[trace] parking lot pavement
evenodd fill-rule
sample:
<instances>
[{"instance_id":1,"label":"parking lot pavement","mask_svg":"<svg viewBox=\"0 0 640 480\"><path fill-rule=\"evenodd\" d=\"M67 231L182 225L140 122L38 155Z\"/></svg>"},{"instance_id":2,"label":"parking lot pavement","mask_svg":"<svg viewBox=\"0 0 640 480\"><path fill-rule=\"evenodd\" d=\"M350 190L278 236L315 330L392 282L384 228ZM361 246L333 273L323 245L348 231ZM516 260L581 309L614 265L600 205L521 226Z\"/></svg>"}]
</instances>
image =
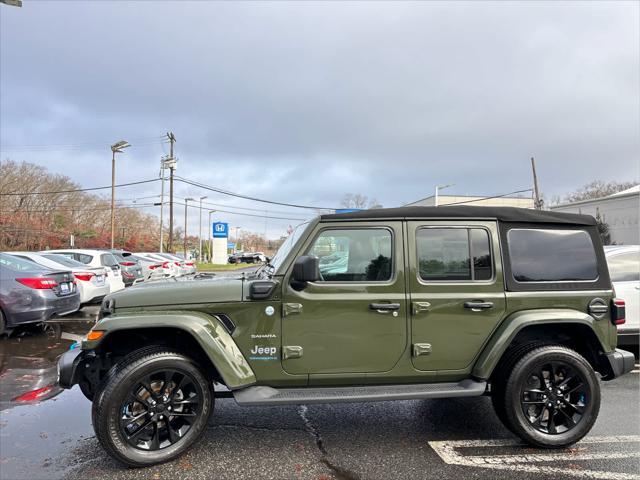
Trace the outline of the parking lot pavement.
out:
<instances>
[{"instance_id":1,"label":"parking lot pavement","mask_svg":"<svg viewBox=\"0 0 640 480\"><path fill-rule=\"evenodd\" d=\"M493 479L503 475L516 479L588 478L622 480L640 480L640 376L637 372L603 385L602 407L598 421L588 437L572 448L563 450L541 450L523 446L505 429L494 415L489 398L276 407L240 407L231 399L217 399L210 425L201 441L182 458L166 464L144 469L127 469L112 461L103 451L94 436L90 421L90 404L78 390L48 392L41 403L23 404L12 400L32 386L43 386L57 357L90 328L97 309L93 307L75 315L49 324L46 329L34 328L0 340L0 383L3 397L0 406L0 479L173 479L339 479L474 478Z\"/></svg>"}]
</instances>

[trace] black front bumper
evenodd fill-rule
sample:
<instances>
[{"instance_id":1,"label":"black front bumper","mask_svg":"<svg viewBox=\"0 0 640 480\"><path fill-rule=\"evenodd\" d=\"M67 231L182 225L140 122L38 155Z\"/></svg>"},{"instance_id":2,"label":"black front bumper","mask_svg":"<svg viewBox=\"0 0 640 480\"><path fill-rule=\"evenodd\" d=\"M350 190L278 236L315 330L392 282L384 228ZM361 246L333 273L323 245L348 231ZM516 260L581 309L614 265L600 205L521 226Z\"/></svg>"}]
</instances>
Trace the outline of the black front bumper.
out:
<instances>
[{"instance_id":1,"label":"black front bumper","mask_svg":"<svg viewBox=\"0 0 640 480\"><path fill-rule=\"evenodd\" d=\"M635 357L633 353L623 350L617 349L613 352L605 354L611 368L612 375L608 379L616 378L633 370L635 362Z\"/></svg>"},{"instance_id":2,"label":"black front bumper","mask_svg":"<svg viewBox=\"0 0 640 480\"><path fill-rule=\"evenodd\" d=\"M79 382L80 377L79 373L83 370L84 366L82 362L93 356L93 352L84 351L79 348L75 348L64 353L58 360L58 385L63 388L68 389Z\"/></svg>"}]
</instances>

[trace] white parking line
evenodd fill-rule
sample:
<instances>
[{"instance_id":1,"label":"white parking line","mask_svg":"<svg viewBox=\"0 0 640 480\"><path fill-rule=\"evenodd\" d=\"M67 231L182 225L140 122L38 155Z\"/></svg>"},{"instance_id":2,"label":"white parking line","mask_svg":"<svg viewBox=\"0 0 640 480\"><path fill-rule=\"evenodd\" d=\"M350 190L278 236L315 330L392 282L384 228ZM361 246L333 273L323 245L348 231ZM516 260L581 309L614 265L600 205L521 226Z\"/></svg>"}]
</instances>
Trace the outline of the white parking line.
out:
<instances>
[{"instance_id":1,"label":"white parking line","mask_svg":"<svg viewBox=\"0 0 640 480\"><path fill-rule=\"evenodd\" d=\"M640 448L635 448L631 451L588 452L579 447L594 444L640 443L640 436L606 436L585 438L572 449L559 451L551 451L540 450L536 453L530 453L510 455L466 455L457 451L466 448L473 448L478 449L496 447L514 447L521 448L526 446L515 441L509 440L471 440L449 441L433 441L428 443L445 463L464 466L556 475L564 475L592 479L615 480L640 480L640 474L632 474L591 470L584 469L580 466L564 467L553 467L545 465L535 465L540 462L567 461L573 462L588 460L604 460L640 457Z\"/></svg>"}]
</instances>

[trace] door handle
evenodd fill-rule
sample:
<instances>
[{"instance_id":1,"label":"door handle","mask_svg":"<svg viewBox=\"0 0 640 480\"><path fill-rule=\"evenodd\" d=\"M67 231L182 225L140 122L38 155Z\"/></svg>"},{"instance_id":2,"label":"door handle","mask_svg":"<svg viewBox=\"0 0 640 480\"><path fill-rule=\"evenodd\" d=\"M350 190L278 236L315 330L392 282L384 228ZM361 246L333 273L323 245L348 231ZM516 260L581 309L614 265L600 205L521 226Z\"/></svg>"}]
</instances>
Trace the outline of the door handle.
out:
<instances>
[{"instance_id":1,"label":"door handle","mask_svg":"<svg viewBox=\"0 0 640 480\"><path fill-rule=\"evenodd\" d=\"M481 311L481 310L493 308L494 304L493 302L473 301L468 301L464 303L464 308L469 309L473 311Z\"/></svg>"},{"instance_id":2,"label":"door handle","mask_svg":"<svg viewBox=\"0 0 640 480\"><path fill-rule=\"evenodd\" d=\"M400 303L371 303L369 306L371 310L375 310L379 313L387 313L393 311L398 311L400 308Z\"/></svg>"}]
</instances>

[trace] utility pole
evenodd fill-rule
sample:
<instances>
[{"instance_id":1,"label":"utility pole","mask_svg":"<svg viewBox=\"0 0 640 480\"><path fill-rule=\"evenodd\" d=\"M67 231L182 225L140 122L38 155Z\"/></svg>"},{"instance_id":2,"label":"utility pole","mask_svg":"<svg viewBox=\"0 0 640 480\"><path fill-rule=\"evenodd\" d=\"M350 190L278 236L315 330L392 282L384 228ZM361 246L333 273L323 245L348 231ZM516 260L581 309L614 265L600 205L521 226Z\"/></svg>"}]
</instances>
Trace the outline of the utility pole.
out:
<instances>
[{"instance_id":1,"label":"utility pole","mask_svg":"<svg viewBox=\"0 0 640 480\"><path fill-rule=\"evenodd\" d=\"M542 210L542 204L540 199L538 183L537 177L534 157L531 157L531 163L533 176L534 196L534 208L538 210Z\"/></svg>"},{"instance_id":2,"label":"utility pole","mask_svg":"<svg viewBox=\"0 0 640 480\"><path fill-rule=\"evenodd\" d=\"M184 254L185 262L187 259L187 224L188 212L187 214L188 206L188 201L195 201L195 199L190 197L184 199L185 203L184 225Z\"/></svg>"},{"instance_id":3,"label":"utility pole","mask_svg":"<svg viewBox=\"0 0 640 480\"><path fill-rule=\"evenodd\" d=\"M164 194L165 168L165 158L161 158L161 171L160 169L161 177L161 190L160 213L160 219L159 252L163 254L163 216Z\"/></svg>"},{"instance_id":4,"label":"utility pole","mask_svg":"<svg viewBox=\"0 0 640 480\"><path fill-rule=\"evenodd\" d=\"M169 234L168 249L169 253L173 253L173 206L174 184L174 171L176 166L176 162L174 156L174 144L176 140L173 132L168 132L166 135L169 140L170 144L170 148L169 161L168 165L170 170L170 192L169 194L170 198L169 202L170 206L169 219Z\"/></svg>"},{"instance_id":5,"label":"utility pole","mask_svg":"<svg viewBox=\"0 0 640 480\"><path fill-rule=\"evenodd\" d=\"M125 141L119 141L111 146L112 154L112 175L111 198L111 240L110 245L112 250L114 247L115 221L115 153L121 153L123 149L128 147L131 145Z\"/></svg>"},{"instance_id":6,"label":"utility pole","mask_svg":"<svg viewBox=\"0 0 640 480\"><path fill-rule=\"evenodd\" d=\"M202 262L202 200L207 198L207 196L203 196L199 198L200 203L199 208L199 262Z\"/></svg>"},{"instance_id":7,"label":"utility pole","mask_svg":"<svg viewBox=\"0 0 640 480\"><path fill-rule=\"evenodd\" d=\"M217 211L215 210L210 210L208 213L208 233L210 249L209 250L209 263L212 263L212 260L213 246L211 238L212 234L212 230L211 214Z\"/></svg>"}]
</instances>

